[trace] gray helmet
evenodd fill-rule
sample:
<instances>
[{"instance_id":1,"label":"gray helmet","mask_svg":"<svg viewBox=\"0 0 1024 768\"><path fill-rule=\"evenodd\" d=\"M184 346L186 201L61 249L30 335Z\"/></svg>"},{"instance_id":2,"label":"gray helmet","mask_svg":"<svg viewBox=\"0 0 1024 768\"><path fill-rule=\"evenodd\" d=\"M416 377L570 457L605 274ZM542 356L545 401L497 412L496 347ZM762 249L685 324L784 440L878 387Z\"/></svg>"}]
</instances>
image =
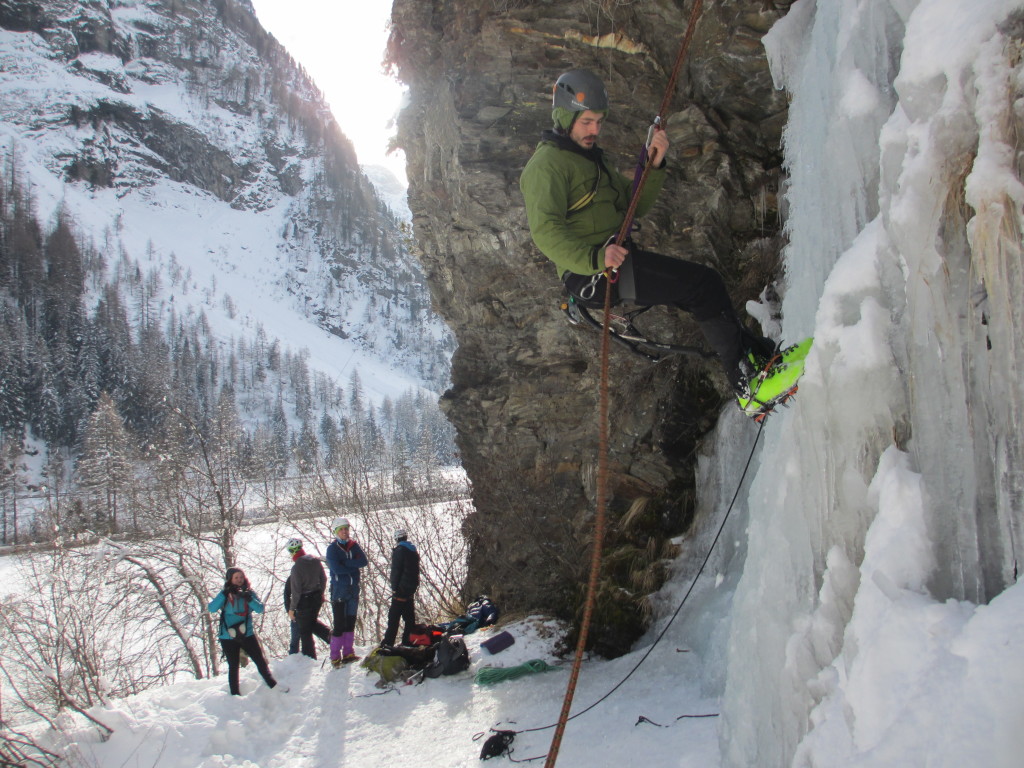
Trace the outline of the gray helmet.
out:
<instances>
[{"instance_id":1,"label":"gray helmet","mask_svg":"<svg viewBox=\"0 0 1024 768\"><path fill-rule=\"evenodd\" d=\"M608 98L604 84L599 78L588 70L576 69L563 73L554 84L552 104L554 108L562 108L575 112L581 112L587 110L603 112L608 110Z\"/></svg>"}]
</instances>

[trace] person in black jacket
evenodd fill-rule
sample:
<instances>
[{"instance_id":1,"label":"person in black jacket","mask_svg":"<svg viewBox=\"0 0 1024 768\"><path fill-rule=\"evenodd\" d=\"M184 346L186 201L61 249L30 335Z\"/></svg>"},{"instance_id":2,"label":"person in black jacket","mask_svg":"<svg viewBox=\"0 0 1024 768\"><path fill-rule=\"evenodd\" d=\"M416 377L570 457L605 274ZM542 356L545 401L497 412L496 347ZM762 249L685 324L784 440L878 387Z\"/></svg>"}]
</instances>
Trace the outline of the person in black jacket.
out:
<instances>
[{"instance_id":1,"label":"person in black jacket","mask_svg":"<svg viewBox=\"0 0 1024 768\"><path fill-rule=\"evenodd\" d=\"M419 583L420 573L420 560L416 546L407 540L407 532L403 529L397 529L394 534L396 545L392 552L390 582L393 593L388 615L388 623L381 646L393 646L397 636L399 620L403 621L402 645L409 645L409 634L415 622L414 596Z\"/></svg>"}]
</instances>

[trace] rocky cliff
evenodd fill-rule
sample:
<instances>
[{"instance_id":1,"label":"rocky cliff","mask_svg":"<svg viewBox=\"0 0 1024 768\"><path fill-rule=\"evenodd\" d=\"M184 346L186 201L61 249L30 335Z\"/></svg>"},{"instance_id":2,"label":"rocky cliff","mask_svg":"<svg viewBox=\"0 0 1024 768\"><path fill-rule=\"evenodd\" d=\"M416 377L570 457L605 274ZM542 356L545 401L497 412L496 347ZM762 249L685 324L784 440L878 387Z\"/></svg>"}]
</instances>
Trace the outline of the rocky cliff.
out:
<instances>
[{"instance_id":1,"label":"rocky cliff","mask_svg":"<svg viewBox=\"0 0 1024 768\"><path fill-rule=\"evenodd\" d=\"M594 501L597 449L599 334L568 324L559 308L561 289L554 269L530 242L518 176L550 118L550 89L559 72L586 67L604 77L613 105L600 142L622 170L629 170L662 97L693 6L681 0L573 0L395 0L389 58L397 74L410 88L410 101L399 122L399 141L406 151L416 238L436 309L458 336L451 387L444 399L473 488L476 511L467 525L472 548L468 594L486 590L511 611L547 609L572 616L582 595ZM640 241L648 248L712 265L722 272L739 309L774 279L781 238L777 198L786 103L772 85L760 39L790 3L706 2L666 123L672 145L669 177L656 209L643 220ZM692 518L695 447L717 418L727 390L717 365L679 357L652 364L616 347L611 356L611 526L598 617L599 651L624 649L643 625L644 598L659 582L669 537L685 532ZM663 337L697 342L696 327L687 318L656 308L652 324Z\"/></svg>"}]
</instances>

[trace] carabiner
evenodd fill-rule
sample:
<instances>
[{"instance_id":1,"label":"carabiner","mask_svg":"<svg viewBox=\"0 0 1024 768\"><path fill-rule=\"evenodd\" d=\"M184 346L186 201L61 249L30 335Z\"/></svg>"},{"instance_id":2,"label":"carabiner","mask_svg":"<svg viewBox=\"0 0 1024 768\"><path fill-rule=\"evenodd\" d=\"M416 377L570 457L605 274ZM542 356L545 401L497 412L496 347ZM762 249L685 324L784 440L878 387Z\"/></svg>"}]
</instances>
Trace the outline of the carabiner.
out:
<instances>
[{"instance_id":1,"label":"carabiner","mask_svg":"<svg viewBox=\"0 0 1024 768\"><path fill-rule=\"evenodd\" d=\"M649 148L654 135L655 131L660 128L661 124L661 116L656 116L653 123L649 128L647 138L645 144L645 148Z\"/></svg>"},{"instance_id":2,"label":"carabiner","mask_svg":"<svg viewBox=\"0 0 1024 768\"><path fill-rule=\"evenodd\" d=\"M603 273L596 273L591 276L590 282L585 285L580 291L579 296L585 301L592 299L596 291L596 285L602 276Z\"/></svg>"}]
</instances>

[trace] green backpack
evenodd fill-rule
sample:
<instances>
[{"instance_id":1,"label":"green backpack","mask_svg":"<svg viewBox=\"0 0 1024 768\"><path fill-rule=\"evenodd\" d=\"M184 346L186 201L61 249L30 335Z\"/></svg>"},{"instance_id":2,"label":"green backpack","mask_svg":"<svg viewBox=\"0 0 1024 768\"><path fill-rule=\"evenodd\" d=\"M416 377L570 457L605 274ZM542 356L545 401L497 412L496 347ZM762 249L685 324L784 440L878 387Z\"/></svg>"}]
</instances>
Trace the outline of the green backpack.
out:
<instances>
[{"instance_id":1,"label":"green backpack","mask_svg":"<svg viewBox=\"0 0 1024 768\"><path fill-rule=\"evenodd\" d=\"M375 684L379 687L403 681L407 678L406 671L409 663L402 656L381 654L379 648L373 650L360 664L370 672L375 672L380 676L380 680Z\"/></svg>"}]
</instances>

